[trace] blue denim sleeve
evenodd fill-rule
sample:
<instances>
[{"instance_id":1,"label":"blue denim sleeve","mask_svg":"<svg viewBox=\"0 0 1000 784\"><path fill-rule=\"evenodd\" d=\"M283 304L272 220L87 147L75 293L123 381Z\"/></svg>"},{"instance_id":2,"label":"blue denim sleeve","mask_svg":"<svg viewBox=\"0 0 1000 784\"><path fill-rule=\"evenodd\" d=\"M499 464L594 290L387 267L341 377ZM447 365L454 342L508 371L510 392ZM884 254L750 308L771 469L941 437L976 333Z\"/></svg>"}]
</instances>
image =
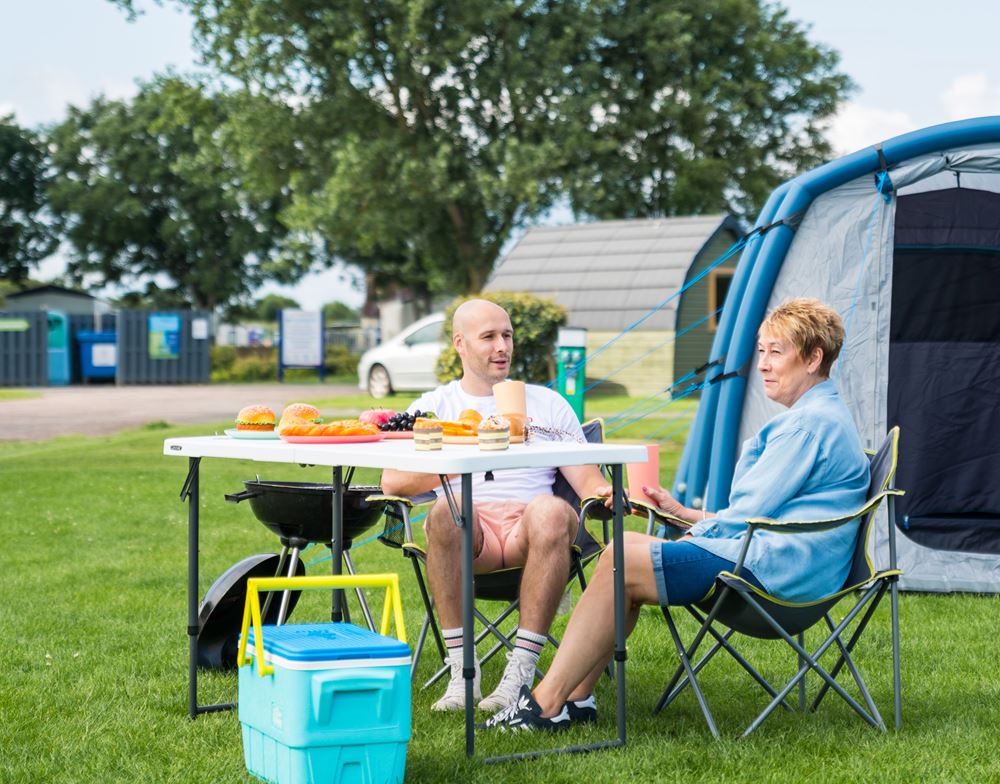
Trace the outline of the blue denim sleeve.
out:
<instances>
[{"instance_id":1,"label":"blue denim sleeve","mask_svg":"<svg viewBox=\"0 0 1000 784\"><path fill-rule=\"evenodd\" d=\"M811 473L819 457L820 447L819 440L812 432L799 428L789 428L768 439L765 447L756 462L741 475L731 490L729 506L718 513L719 522L742 522L752 517L773 517L790 500L796 497Z\"/></svg>"}]
</instances>

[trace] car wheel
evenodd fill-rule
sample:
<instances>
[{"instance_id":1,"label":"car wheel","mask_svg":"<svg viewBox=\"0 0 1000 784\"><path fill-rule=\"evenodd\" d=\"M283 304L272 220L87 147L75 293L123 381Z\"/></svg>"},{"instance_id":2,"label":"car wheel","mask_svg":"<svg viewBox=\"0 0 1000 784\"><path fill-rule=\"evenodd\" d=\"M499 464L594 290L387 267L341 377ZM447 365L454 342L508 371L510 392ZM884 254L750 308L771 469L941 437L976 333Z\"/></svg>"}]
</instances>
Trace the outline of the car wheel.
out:
<instances>
[{"instance_id":1,"label":"car wheel","mask_svg":"<svg viewBox=\"0 0 1000 784\"><path fill-rule=\"evenodd\" d=\"M384 398L392 392L392 387L390 378L387 370L381 365L374 365L369 372L368 381L368 392L374 398Z\"/></svg>"}]
</instances>

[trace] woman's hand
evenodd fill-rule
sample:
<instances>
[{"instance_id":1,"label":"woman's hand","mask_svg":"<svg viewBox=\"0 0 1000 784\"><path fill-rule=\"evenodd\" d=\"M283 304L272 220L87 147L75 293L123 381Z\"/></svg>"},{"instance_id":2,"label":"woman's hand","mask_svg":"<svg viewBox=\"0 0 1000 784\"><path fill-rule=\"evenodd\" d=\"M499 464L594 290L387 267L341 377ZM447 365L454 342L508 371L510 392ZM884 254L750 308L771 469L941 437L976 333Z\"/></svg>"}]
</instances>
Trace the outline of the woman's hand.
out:
<instances>
[{"instance_id":1,"label":"woman's hand","mask_svg":"<svg viewBox=\"0 0 1000 784\"><path fill-rule=\"evenodd\" d=\"M659 509L671 515L684 518L683 511L686 509L672 496L670 492L661 487L643 486L640 490L654 501Z\"/></svg>"}]
</instances>

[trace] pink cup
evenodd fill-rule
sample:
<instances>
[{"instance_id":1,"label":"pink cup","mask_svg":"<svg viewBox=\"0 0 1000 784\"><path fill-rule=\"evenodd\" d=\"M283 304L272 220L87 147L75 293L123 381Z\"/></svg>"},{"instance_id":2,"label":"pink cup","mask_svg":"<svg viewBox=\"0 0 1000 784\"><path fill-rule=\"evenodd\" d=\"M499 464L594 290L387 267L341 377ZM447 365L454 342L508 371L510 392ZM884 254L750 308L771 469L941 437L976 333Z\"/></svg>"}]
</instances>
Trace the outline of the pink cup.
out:
<instances>
[{"instance_id":1,"label":"pink cup","mask_svg":"<svg viewBox=\"0 0 1000 784\"><path fill-rule=\"evenodd\" d=\"M525 383L522 381L508 380L493 385L492 389L496 404L498 413L503 415L516 414L527 415Z\"/></svg>"},{"instance_id":2,"label":"pink cup","mask_svg":"<svg viewBox=\"0 0 1000 784\"><path fill-rule=\"evenodd\" d=\"M643 486L659 487L659 444L646 444L647 462L643 463L631 463L626 465L628 492L630 498L647 503L655 507L658 503L641 491Z\"/></svg>"}]
</instances>

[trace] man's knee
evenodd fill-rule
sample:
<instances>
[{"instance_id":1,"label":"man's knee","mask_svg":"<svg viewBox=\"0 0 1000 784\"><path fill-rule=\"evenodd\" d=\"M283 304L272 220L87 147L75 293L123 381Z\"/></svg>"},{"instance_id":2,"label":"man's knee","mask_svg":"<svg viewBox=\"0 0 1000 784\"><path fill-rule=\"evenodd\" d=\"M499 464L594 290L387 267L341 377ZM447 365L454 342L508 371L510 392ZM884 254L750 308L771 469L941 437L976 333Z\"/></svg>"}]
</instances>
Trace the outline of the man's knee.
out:
<instances>
[{"instance_id":1,"label":"man's knee","mask_svg":"<svg viewBox=\"0 0 1000 784\"><path fill-rule=\"evenodd\" d=\"M529 543L533 546L563 547L568 548L575 537L578 522L578 518L566 501L554 496L538 496L526 506L521 523L525 527Z\"/></svg>"},{"instance_id":2,"label":"man's knee","mask_svg":"<svg viewBox=\"0 0 1000 784\"><path fill-rule=\"evenodd\" d=\"M429 541L445 541L450 542L459 539L460 529L455 525L450 508L446 500L442 498L435 502L428 513L425 527L425 531Z\"/></svg>"}]
</instances>

